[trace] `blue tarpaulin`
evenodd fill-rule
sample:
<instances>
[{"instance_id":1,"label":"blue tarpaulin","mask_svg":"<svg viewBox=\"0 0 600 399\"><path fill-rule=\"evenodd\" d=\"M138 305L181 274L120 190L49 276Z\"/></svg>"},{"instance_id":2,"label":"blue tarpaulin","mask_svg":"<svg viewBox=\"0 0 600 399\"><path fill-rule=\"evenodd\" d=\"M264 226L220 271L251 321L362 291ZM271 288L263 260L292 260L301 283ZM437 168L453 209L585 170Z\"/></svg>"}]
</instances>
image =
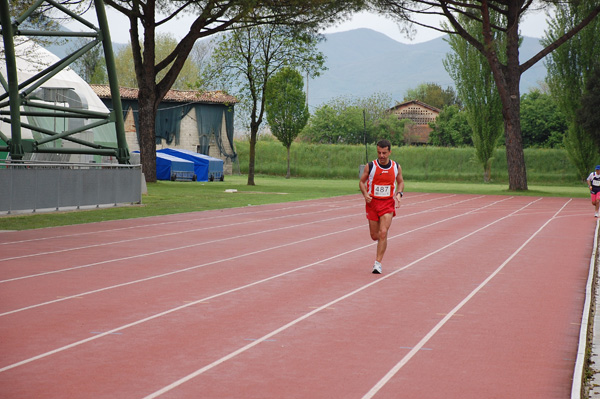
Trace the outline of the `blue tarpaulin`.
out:
<instances>
[{"instance_id":1,"label":"blue tarpaulin","mask_svg":"<svg viewBox=\"0 0 600 399\"><path fill-rule=\"evenodd\" d=\"M196 165L196 169L195 169L198 181L204 181L223 180L223 160L205 155L182 149L165 148L158 151L191 161Z\"/></svg>"},{"instance_id":2,"label":"blue tarpaulin","mask_svg":"<svg viewBox=\"0 0 600 399\"><path fill-rule=\"evenodd\" d=\"M177 157L169 154L157 152L156 157L156 174L158 180L194 180L193 175L195 174L194 163L188 160Z\"/></svg>"}]
</instances>

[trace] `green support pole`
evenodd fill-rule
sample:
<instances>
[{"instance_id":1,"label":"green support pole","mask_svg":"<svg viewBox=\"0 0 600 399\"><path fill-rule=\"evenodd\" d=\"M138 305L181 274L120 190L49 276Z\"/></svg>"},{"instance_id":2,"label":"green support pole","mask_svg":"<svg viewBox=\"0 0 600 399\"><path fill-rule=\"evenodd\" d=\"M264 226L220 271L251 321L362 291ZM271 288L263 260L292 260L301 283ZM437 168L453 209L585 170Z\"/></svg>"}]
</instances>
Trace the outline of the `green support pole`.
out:
<instances>
[{"instance_id":1,"label":"green support pole","mask_svg":"<svg viewBox=\"0 0 600 399\"><path fill-rule=\"evenodd\" d=\"M7 69L8 83L8 89L10 97L9 102L11 122L11 139L9 144L8 142L9 153L12 159L21 160L24 155L24 151L21 140L20 108L21 104L18 88L18 80L13 35L13 29L8 4L8 0L0 0L0 23L2 26L2 33L4 45L5 59Z\"/></svg>"},{"instance_id":2,"label":"green support pole","mask_svg":"<svg viewBox=\"0 0 600 399\"><path fill-rule=\"evenodd\" d=\"M115 124L117 139L117 158L120 164L124 164L128 163L130 158L125 135L124 122L118 79L116 72L115 60L112 45L106 13L103 0L94 0L100 32L102 36L102 40L105 56L106 66L113 104Z\"/></svg>"}]
</instances>

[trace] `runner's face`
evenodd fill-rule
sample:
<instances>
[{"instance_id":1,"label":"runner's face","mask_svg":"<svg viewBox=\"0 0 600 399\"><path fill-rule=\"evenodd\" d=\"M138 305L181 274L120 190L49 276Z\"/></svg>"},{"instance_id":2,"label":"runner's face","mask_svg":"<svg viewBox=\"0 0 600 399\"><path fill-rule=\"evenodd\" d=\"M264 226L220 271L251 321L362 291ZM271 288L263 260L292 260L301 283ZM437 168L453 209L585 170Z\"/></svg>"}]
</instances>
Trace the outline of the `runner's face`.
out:
<instances>
[{"instance_id":1,"label":"runner's face","mask_svg":"<svg viewBox=\"0 0 600 399\"><path fill-rule=\"evenodd\" d=\"M378 146L377 145L378 160L381 165L387 165L390 157L391 153L390 149L387 147L382 148Z\"/></svg>"}]
</instances>

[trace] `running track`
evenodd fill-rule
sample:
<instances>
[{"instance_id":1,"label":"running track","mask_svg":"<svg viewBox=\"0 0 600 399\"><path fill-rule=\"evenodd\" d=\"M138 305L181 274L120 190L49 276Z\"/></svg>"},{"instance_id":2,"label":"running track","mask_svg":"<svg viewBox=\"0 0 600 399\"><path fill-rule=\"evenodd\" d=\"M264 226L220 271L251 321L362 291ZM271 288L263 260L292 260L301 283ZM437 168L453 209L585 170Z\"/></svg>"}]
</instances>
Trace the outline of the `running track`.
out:
<instances>
[{"instance_id":1,"label":"running track","mask_svg":"<svg viewBox=\"0 0 600 399\"><path fill-rule=\"evenodd\" d=\"M426 194L407 194L392 225L382 275L370 274L376 246L369 238L363 199L357 195L299 202L15 232L0 233L0 398L283 398L322 399L342 398L445 399L516 398L564 399L570 396L596 224L588 199Z\"/></svg>"}]
</instances>

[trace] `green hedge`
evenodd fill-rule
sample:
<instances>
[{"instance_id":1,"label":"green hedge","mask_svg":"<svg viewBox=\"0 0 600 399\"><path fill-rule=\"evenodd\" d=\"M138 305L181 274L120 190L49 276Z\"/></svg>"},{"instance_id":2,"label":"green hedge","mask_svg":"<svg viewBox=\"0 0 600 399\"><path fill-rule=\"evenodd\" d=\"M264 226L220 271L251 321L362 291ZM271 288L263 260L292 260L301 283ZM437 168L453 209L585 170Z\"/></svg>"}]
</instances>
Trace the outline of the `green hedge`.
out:
<instances>
[{"instance_id":1,"label":"green hedge","mask_svg":"<svg viewBox=\"0 0 600 399\"><path fill-rule=\"evenodd\" d=\"M392 158L401 164L405 179L425 181L483 182L483 169L477 160L474 148L469 147L461 148L433 147L429 146L408 146L392 148ZM316 178L358 178L359 166L365 163L365 145L321 145L301 143L294 143L291 148L291 158L290 163L292 176ZM524 149L528 182L538 184L578 184L576 170L571 164L564 149L531 149ZM260 141L256 145L255 173L261 174L285 176L287 169L287 153L285 147L276 141ZM505 148L496 149L492 164L492 182L508 183L508 175ZM248 140L236 140L235 145L238 153L241 173L248 173L249 145ZM369 162L376 157L376 147L370 144L367 148Z\"/></svg>"}]
</instances>

